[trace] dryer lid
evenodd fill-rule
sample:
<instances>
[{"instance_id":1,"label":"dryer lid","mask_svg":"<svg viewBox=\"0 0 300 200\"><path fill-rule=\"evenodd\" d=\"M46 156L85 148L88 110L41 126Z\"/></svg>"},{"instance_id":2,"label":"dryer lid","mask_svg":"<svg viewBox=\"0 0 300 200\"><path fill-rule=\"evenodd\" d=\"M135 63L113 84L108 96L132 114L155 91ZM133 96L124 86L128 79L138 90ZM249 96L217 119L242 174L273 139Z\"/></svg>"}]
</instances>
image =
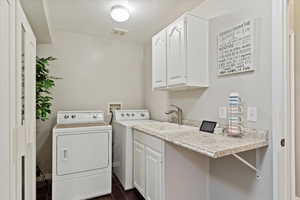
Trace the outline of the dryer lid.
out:
<instances>
[{"instance_id":1,"label":"dryer lid","mask_svg":"<svg viewBox=\"0 0 300 200\"><path fill-rule=\"evenodd\" d=\"M80 128L93 127L97 127L108 126L107 124L103 122L98 122L100 123L81 123L65 124L59 124L55 127L58 129L62 129L75 128Z\"/></svg>"}]
</instances>

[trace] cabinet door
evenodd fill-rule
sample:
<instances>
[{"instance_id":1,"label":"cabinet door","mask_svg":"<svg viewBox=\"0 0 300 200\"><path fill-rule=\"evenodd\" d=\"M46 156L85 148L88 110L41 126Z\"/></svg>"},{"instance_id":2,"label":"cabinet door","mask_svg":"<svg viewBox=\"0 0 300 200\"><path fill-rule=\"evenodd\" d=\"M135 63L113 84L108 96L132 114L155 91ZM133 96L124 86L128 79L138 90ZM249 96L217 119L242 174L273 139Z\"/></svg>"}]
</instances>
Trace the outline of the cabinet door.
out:
<instances>
[{"instance_id":1,"label":"cabinet door","mask_svg":"<svg viewBox=\"0 0 300 200\"><path fill-rule=\"evenodd\" d=\"M144 145L135 140L134 143L134 185L137 190L144 196L145 196L145 149Z\"/></svg>"},{"instance_id":2,"label":"cabinet door","mask_svg":"<svg viewBox=\"0 0 300 200\"><path fill-rule=\"evenodd\" d=\"M162 200L162 158L161 154L155 151L148 147L146 147L146 194L145 196L146 200Z\"/></svg>"},{"instance_id":3,"label":"cabinet door","mask_svg":"<svg viewBox=\"0 0 300 200\"><path fill-rule=\"evenodd\" d=\"M186 61L185 63L186 58L185 31L185 26L184 19L182 19L169 26L167 33L167 79L168 85L172 86L173 85L184 84L186 81Z\"/></svg>"},{"instance_id":4,"label":"cabinet door","mask_svg":"<svg viewBox=\"0 0 300 200\"><path fill-rule=\"evenodd\" d=\"M167 66L166 59L166 32L163 30L152 38L152 86L153 88L157 88L166 87L167 84L166 79L166 64Z\"/></svg>"}]
</instances>

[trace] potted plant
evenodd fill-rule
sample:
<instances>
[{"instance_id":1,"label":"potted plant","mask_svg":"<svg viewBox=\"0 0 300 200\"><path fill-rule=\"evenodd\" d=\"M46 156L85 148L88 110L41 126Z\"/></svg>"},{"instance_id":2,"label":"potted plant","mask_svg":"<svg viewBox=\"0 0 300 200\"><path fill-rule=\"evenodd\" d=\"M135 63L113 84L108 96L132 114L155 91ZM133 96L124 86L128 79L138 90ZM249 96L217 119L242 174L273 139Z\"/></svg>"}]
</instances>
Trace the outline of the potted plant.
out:
<instances>
[{"instance_id":1,"label":"potted plant","mask_svg":"<svg viewBox=\"0 0 300 200\"><path fill-rule=\"evenodd\" d=\"M55 80L59 78L51 76L49 74L49 66L50 62L57 60L53 57L42 58L38 57L36 59L36 119L43 121L45 121L49 119L49 115L51 114L51 107L52 105L51 100L54 100L50 91L55 85Z\"/></svg>"}]
</instances>

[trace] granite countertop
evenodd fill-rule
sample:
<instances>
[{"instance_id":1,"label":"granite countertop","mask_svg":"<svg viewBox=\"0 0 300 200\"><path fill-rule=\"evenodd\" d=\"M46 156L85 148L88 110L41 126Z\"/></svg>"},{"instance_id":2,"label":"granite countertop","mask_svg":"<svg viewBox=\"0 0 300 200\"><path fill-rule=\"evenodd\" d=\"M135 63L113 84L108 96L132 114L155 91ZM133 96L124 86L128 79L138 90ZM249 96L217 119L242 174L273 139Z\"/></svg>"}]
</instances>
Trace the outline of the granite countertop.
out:
<instances>
[{"instance_id":1,"label":"granite countertop","mask_svg":"<svg viewBox=\"0 0 300 200\"><path fill-rule=\"evenodd\" d=\"M212 158L219 158L230 155L238 153L256 149L268 146L268 135L267 131L252 131L246 135L242 137L232 137L220 135L212 134L204 132L200 132L198 127L186 126L181 126L174 124L163 122L147 122L143 123L140 123L132 128L137 130L166 141L191 150L205 155Z\"/></svg>"}]
</instances>

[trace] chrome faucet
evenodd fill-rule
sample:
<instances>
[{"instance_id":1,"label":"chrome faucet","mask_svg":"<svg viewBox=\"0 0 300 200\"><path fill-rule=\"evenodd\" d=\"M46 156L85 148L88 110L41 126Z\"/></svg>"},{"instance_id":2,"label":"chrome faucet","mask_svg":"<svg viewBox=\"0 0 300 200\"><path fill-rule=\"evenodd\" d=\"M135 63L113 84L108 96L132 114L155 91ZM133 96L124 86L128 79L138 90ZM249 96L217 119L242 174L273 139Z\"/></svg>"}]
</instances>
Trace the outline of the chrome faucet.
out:
<instances>
[{"instance_id":1,"label":"chrome faucet","mask_svg":"<svg viewBox=\"0 0 300 200\"><path fill-rule=\"evenodd\" d=\"M165 113L165 114L169 115L173 113L176 113L177 117L177 124L182 125L183 123L183 110L179 107L175 105L173 105L173 104L169 106L176 108L176 110L170 110Z\"/></svg>"}]
</instances>

